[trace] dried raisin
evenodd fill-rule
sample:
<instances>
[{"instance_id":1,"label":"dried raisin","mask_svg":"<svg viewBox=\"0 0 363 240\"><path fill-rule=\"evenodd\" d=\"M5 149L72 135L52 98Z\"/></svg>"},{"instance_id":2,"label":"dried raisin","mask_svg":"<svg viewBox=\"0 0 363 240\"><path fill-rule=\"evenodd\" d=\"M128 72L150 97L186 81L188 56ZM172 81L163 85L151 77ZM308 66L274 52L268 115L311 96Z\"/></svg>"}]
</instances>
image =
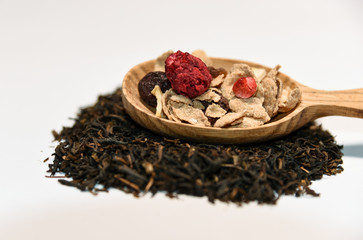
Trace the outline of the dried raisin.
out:
<instances>
[{"instance_id":1,"label":"dried raisin","mask_svg":"<svg viewBox=\"0 0 363 240\"><path fill-rule=\"evenodd\" d=\"M220 75L223 74L224 76L225 77L226 77L228 73L227 72L224 68L217 68L219 69L212 67L214 66L208 66L209 71L213 78L215 78Z\"/></svg>"},{"instance_id":2,"label":"dried raisin","mask_svg":"<svg viewBox=\"0 0 363 240\"><path fill-rule=\"evenodd\" d=\"M150 72L145 75L140 81L138 85L138 89L140 97L144 101L149 105L155 108L157 104L156 99L156 98L151 92L157 84L161 88L162 92L164 92L171 88L171 85L164 72L158 71L155 72Z\"/></svg>"}]
</instances>

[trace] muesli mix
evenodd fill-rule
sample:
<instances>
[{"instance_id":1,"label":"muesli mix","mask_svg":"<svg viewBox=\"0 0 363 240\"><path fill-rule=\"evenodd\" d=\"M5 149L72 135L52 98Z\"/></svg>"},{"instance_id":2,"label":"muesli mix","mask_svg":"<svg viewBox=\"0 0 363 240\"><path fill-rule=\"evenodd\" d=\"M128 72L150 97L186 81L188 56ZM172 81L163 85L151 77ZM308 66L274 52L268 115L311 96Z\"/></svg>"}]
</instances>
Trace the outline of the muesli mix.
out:
<instances>
[{"instance_id":1,"label":"muesli mix","mask_svg":"<svg viewBox=\"0 0 363 240\"><path fill-rule=\"evenodd\" d=\"M149 72L138 84L138 88L141 99L151 107L156 107L156 116L178 122L189 123L194 125L210 127L224 127L237 128L256 127L268 122L279 112L286 112L292 110L300 102L301 94L299 87L292 89L288 86L284 86L278 76L279 64L268 72L262 68L257 68L241 63L235 64L228 70L214 67L213 62L202 49L190 53L178 51L177 52L169 51L157 58L155 64L153 72Z\"/></svg>"}]
</instances>

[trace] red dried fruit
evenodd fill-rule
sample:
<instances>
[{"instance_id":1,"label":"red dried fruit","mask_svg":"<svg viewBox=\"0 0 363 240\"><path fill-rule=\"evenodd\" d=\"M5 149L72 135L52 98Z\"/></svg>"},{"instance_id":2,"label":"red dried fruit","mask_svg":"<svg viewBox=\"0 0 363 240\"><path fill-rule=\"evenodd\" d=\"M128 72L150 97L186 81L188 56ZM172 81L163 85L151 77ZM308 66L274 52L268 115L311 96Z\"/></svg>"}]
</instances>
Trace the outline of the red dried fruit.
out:
<instances>
[{"instance_id":1,"label":"red dried fruit","mask_svg":"<svg viewBox=\"0 0 363 240\"><path fill-rule=\"evenodd\" d=\"M208 68L202 60L186 52L177 51L176 53L172 54L166 59L165 64L165 69L166 75L169 80L174 91L178 92L177 93L185 96L191 98L197 97L207 91L210 85L212 78Z\"/></svg>"},{"instance_id":2,"label":"red dried fruit","mask_svg":"<svg viewBox=\"0 0 363 240\"><path fill-rule=\"evenodd\" d=\"M243 78L239 78L234 84L232 89L235 95L240 98L248 98L254 95L256 91L257 87L255 79L251 77L241 77Z\"/></svg>"}]
</instances>

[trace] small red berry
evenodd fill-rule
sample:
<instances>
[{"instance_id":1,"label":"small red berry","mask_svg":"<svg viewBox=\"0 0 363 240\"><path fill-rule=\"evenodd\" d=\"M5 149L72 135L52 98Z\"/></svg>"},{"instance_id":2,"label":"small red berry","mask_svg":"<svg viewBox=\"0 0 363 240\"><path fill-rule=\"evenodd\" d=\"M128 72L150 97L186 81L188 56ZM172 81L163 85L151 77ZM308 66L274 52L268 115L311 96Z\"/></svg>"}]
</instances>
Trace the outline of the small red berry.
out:
<instances>
[{"instance_id":1,"label":"small red berry","mask_svg":"<svg viewBox=\"0 0 363 240\"><path fill-rule=\"evenodd\" d=\"M239 78L234 84L232 89L235 95L240 98L248 98L254 95L256 91L257 87L255 79L251 77L241 77L243 78Z\"/></svg>"},{"instance_id":2,"label":"small red berry","mask_svg":"<svg viewBox=\"0 0 363 240\"><path fill-rule=\"evenodd\" d=\"M191 98L197 97L207 91L210 85L212 78L208 68L202 60L186 52L177 51L176 53L172 54L166 59L165 64L165 72L167 77L170 82L173 89L177 93L185 96Z\"/></svg>"}]
</instances>

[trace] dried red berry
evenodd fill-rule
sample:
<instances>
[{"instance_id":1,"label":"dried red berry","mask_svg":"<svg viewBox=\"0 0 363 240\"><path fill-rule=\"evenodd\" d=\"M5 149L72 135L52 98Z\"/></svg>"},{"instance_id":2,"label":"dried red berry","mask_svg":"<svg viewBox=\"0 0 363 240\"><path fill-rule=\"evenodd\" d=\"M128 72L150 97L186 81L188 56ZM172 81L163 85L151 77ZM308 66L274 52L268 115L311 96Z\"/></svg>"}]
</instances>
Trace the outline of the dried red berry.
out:
<instances>
[{"instance_id":1,"label":"dried red berry","mask_svg":"<svg viewBox=\"0 0 363 240\"><path fill-rule=\"evenodd\" d=\"M196 97L202 94L209 88L212 78L208 68L202 60L186 52L177 51L176 53L172 54L166 59L165 64L165 69L166 75L169 80L174 91L178 93L187 97L192 98Z\"/></svg>"},{"instance_id":2,"label":"dried red berry","mask_svg":"<svg viewBox=\"0 0 363 240\"><path fill-rule=\"evenodd\" d=\"M239 78L234 84L232 89L235 95L240 98L248 98L254 95L256 91L257 87L255 79L251 77L241 77L243 78Z\"/></svg>"}]
</instances>

